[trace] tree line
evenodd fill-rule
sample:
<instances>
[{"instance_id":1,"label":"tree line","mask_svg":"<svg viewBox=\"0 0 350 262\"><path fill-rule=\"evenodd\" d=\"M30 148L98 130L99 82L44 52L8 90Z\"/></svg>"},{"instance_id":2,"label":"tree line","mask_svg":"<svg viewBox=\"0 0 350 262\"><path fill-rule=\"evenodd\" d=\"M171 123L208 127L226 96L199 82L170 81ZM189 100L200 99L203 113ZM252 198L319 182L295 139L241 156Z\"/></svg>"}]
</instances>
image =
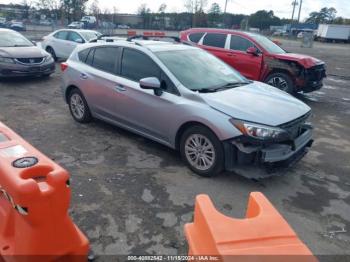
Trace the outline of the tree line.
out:
<instances>
[{"instance_id":1,"label":"tree line","mask_svg":"<svg viewBox=\"0 0 350 262\"><path fill-rule=\"evenodd\" d=\"M261 30L267 30L271 26L277 26L297 22L290 19L280 18L274 14L273 10L260 10L250 15L226 13L218 3L213 3L207 9L207 0L184 0L184 5L185 11L180 13L168 12L166 3L161 4L157 10L153 11L145 4L140 5L136 11L138 15L142 17L142 23L137 26L141 28L157 29L180 30L191 27L207 27L238 28L246 29L249 27L259 28ZM87 4L88 0L34 0L30 1L24 0L20 3L23 8L22 18L27 19L30 13L34 12L37 14L44 15L49 18L59 20L71 22L80 20L82 16L87 14L96 16L100 21L115 22L114 18L118 12L117 6L113 6L108 9L100 10L99 0L95 0L88 6ZM350 19L336 16L337 12L335 8L329 8L325 7L318 11L311 12L303 22L316 24L325 23L350 24Z\"/></svg>"}]
</instances>

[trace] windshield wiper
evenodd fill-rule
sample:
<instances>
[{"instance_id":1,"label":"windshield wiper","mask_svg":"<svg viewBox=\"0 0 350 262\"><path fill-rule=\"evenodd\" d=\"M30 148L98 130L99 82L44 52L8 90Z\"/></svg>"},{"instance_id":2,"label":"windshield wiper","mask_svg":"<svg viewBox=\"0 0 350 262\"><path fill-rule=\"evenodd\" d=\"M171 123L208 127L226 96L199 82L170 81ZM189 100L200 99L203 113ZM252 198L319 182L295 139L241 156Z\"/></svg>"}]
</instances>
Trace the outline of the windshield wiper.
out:
<instances>
[{"instance_id":1,"label":"windshield wiper","mask_svg":"<svg viewBox=\"0 0 350 262\"><path fill-rule=\"evenodd\" d=\"M245 81L243 82L231 82L219 87L213 88L195 89L192 91L197 91L203 93L207 93L221 91L233 88L240 86L246 85L251 83L251 81Z\"/></svg>"}]
</instances>

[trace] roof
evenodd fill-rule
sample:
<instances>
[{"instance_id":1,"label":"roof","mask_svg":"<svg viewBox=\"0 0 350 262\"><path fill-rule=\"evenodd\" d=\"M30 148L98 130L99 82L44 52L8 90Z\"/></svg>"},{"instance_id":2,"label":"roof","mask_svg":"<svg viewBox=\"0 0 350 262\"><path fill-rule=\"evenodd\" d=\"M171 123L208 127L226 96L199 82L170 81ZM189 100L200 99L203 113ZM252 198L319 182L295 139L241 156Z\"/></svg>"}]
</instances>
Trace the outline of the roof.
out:
<instances>
[{"instance_id":1,"label":"roof","mask_svg":"<svg viewBox=\"0 0 350 262\"><path fill-rule=\"evenodd\" d=\"M240 35L247 35L249 36L260 35L255 33L250 32L237 30L227 29L209 28L192 28L185 31L183 32L203 32L220 33L234 33Z\"/></svg>"},{"instance_id":2,"label":"roof","mask_svg":"<svg viewBox=\"0 0 350 262\"><path fill-rule=\"evenodd\" d=\"M152 52L171 51L176 51L192 49L197 48L187 45L186 45L179 43L171 43L163 41L141 40L134 40L130 41L122 40L116 40L118 41L110 42L105 42L89 43L84 45L84 46L88 45L95 46L105 45L120 46L137 46L140 48L144 48Z\"/></svg>"}]
</instances>

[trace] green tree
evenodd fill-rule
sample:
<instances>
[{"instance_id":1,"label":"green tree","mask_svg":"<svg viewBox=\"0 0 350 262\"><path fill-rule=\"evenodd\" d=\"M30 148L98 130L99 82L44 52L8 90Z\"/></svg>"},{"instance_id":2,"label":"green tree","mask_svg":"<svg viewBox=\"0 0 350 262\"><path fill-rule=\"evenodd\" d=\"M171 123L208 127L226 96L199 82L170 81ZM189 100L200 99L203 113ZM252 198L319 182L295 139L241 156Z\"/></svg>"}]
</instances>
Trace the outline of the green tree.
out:
<instances>
[{"instance_id":1,"label":"green tree","mask_svg":"<svg viewBox=\"0 0 350 262\"><path fill-rule=\"evenodd\" d=\"M272 10L268 11L264 10L260 10L250 16L249 21L249 26L252 27L258 28L261 30L268 29L270 25L280 25L281 23L280 19L274 15L274 13Z\"/></svg>"},{"instance_id":2,"label":"green tree","mask_svg":"<svg viewBox=\"0 0 350 262\"><path fill-rule=\"evenodd\" d=\"M149 28L151 23L151 12L150 8L148 8L147 4L144 3L140 5L137 12L141 17L142 15L143 21L143 28Z\"/></svg>"},{"instance_id":3,"label":"green tree","mask_svg":"<svg viewBox=\"0 0 350 262\"><path fill-rule=\"evenodd\" d=\"M305 21L305 22L310 23L320 24L321 23L332 23L336 16L337 11L335 8L331 7L330 8L324 7L318 12L315 11L310 13L308 18Z\"/></svg>"},{"instance_id":4,"label":"green tree","mask_svg":"<svg viewBox=\"0 0 350 262\"><path fill-rule=\"evenodd\" d=\"M211 26L215 26L222 20L221 17L221 9L219 4L217 3L212 3L212 4L209 10L208 11L208 24Z\"/></svg>"}]
</instances>

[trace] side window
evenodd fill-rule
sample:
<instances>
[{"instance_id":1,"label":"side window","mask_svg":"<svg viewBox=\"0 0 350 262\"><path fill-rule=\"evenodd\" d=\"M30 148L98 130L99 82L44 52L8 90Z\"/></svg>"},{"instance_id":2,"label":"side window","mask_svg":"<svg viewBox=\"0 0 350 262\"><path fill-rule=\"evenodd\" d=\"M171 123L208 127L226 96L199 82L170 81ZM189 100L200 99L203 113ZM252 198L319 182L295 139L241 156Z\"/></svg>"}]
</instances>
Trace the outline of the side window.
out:
<instances>
[{"instance_id":1,"label":"side window","mask_svg":"<svg viewBox=\"0 0 350 262\"><path fill-rule=\"evenodd\" d=\"M54 33L54 37L58 39L65 40L67 39L68 33L67 31L61 31L57 32L55 35Z\"/></svg>"},{"instance_id":2,"label":"side window","mask_svg":"<svg viewBox=\"0 0 350 262\"><path fill-rule=\"evenodd\" d=\"M69 41L83 43L84 41L80 35L78 33L74 32L69 32L68 39Z\"/></svg>"},{"instance_id":3,"label":"side window","mask_svg":"<svg viewBox=\"0 0 350 262\"><path fill-rule=\"evenodd\" d=\"M204 34L205 33L193 33L189 35L189 39L191 42L198 43L200 39L201 39Z\"/></svg>"},{"instance_id":4,"label":"side window","mask_svg":"<svg viewBox=\"0 0 350 262\"><path fill-rule=\"evenodd\" d=\"M225 44L227 36L226 34L209 33L204 37L203 41L203 45L215 47L222 48L226 47L225 46Z\"/></svg>"},{"instance_id":5,"label":"side window","mask_svg":"<svg viewBox=\"0 0 350 262\"><path fill-rule=\"evenodd\" d=\"M131 49L125 48L123 54L121 68L121 75L127 78L137 82L141 79L147 77L155 77L160 78L160 70L153 60L146 55L140 52Z\"/></svg>"},{"instance_id":6,"label":"side window","mask_svg":"<svg viewBox=\"0 0 350 262\"><path fill-rule=\"evenodd\" d=\"M242 37L234 35L231 35L231 38L230 49L235 50L247 52L245 51L250 47L254 47L254 44L250 41Z\"/></svg>"},{"instance_id":7,"label":"side window","mask_svg":"<svg viewBox=\"0 0 350 262\"><path fill-rule=\"evenodd\" d=\"M119 54L119 48L113 47L100 47L95 49L92 65L94 68L111 73L116 73L115 67L116 65L117 58Z\"/></svg>"},{"instance_id":8,"label":"side window","mask_svg":"<svg viewBox=\"0 0 350 262\"><path fill-rule=\"evenodd\" d=\"M85 63L86 60L89 54L90 50L90 48L83 50L78 53L78 56L80 61Z\"/></svg>"}]
</instances>

